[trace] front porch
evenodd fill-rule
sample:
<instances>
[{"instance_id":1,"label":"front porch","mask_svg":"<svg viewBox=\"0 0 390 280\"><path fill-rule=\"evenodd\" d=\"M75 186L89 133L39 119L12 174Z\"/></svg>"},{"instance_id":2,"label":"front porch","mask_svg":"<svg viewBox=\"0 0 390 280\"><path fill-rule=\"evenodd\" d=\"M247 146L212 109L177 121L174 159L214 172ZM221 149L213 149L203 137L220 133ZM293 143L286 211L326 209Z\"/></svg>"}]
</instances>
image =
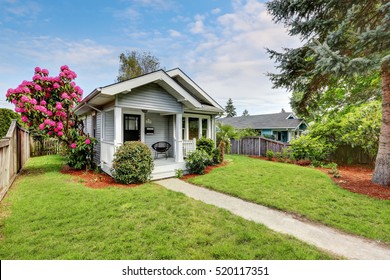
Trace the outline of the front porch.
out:
<instances>
[{"instance_id":1,"label":"front porch","mask_svg":"<svg viewBox=\"0 0 390 280\"><path fill-rule=\"evenodd\" d=\"M186 171L186 167L185 162L175 162L175 158L169 158L167 159L163 158L159 158L154 160L154 169L152 173L152 180L156 180L174 177L176 176L176 170L180 169L184 171L185 172Z\"/></svg>"}]
</instances>

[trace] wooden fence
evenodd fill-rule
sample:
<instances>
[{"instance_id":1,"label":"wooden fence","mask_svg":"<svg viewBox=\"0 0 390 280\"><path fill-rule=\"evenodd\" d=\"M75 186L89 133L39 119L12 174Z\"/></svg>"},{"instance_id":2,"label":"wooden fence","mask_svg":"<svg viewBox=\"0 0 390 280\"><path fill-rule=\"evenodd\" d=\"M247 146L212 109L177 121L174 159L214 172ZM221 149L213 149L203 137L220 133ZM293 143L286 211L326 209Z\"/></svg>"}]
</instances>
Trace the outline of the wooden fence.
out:
<instances>
[{"instance_id":1,"label":"wooden fence","mask_svg":"<svg viewBox=\"0 0 390 280\"><path fill-rule=\"evenodd\" d=\"M30 143L31 156L53 155L58 154L59 154L61 149L61 145L58 139L54 138L48 138L46 139L42 137L37 136L33 136L35 137L32 137L32 141Z\"/></svg>"},{"instance_id":2,"label":"wooden fence","mask_svg":"<svg viewBox=\"0 0 390 280\"><path fill-rule=\"evenodd\" d=\"M266 156L266 151L271 150L275 152L282 152L283 148L287 148L289 144L269 139L262 137L250 137L244 137L239 140L231 139L231 154L251 155L254 156Z\"/></svg>"},{"instance_id":3,"label":"wooden fence","mask_svg":"<svg viewBox=\"0 0 390 280\"><path fill-rule=\"evenodd\" d=\"M29 132L18 125L16 120L13 120L9 129L5 137L0 140L0 202L4 196L13 182L17 174L22 168L30 155L30 139Z\"/></svg>"},{"instance_id":4,"label":"wooden fence","mask_svg":"<svg viewBox=\"0 0 390 280\"><path fill-rule=\"evenodd\" d=\"M338 164L345 164L349 165L356 164L361 164L374 166L375 164L375 157L372 157L360 147L342 146L341 146L336 149L336 151L329 156L329 161L335 162Z\"/></svg>"}]
</instances>

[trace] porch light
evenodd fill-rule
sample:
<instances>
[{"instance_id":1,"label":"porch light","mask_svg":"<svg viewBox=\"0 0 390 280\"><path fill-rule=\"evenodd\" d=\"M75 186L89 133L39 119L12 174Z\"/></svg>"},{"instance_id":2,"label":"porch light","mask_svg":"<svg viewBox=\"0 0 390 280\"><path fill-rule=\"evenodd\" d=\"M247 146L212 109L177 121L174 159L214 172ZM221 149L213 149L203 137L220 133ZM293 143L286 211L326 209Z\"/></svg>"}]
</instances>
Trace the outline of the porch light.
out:
<instances>
[{"instance_id":1,"label":"porch light","mask_svg":"<svg viewBox=\"0 0 390 280\"><path fill-rule=\"evenodd\" d=\"M148 124L152 124L152 120L148 118L149 119L146 119L145 123Z\"/></svg>"}]
</instances>

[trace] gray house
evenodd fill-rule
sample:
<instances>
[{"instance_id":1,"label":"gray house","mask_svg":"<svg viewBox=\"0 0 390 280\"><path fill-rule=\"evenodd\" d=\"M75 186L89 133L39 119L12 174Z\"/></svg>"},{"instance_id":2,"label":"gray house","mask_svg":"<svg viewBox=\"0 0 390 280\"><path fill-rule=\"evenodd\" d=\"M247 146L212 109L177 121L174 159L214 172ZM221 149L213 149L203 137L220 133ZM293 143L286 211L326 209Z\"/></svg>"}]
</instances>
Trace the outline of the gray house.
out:
<instances>
[{"instance_id":1,"label":"gray house","mask_svg":"<svg viewBox=\"0 0 390 280\"><path fill-rule=\"evenodd\" d=\"M267 136L279 141L285 142L289 142L293 139L299 136L306 130L307 126L306 122L302 119L296 117L293 113L282 110L280 113L248 116L237 117L223 118L218 119L217 122L225 124L231 125L237 129L241 129L250 128L258 131L260 135L267 137Z\"/></svg>"},{"instance_id":2,"label":"gray house","mask_svg":"<svg viewBox=\"0 0 390 280\"><path fill-rule=\"evenodd\" d=\"M153 179L175 176L175 169L185 169L184 157L187 153L196 149L196 139L204 137L216 140L216 123L215 118L217 114L223 111L220 105L215 101L181 70L177 68L169 71L160 70L125 81L98 88L91 93L75 108L75 112L84 120L85 132L98 139L95 158L102 170L109 174L111 173L112 161L116 149L126 141L140 141L151 147L154 143L164 141L170 143L171 147L168 151L169 158L155 159L155 168L152 174Z\"/></svg>"}]
</instances>

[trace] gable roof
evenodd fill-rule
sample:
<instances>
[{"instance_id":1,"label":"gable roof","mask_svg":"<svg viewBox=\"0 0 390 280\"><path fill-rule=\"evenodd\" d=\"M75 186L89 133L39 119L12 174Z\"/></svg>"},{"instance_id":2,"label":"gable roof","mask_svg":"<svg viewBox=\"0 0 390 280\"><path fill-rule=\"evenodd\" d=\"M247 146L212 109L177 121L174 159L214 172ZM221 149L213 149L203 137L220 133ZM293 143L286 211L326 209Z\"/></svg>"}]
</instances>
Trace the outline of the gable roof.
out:
<instances>
[{"instance_id":1,"label":"gable roof","mask_svg":"<svg viewBox=\"0 0 390 280\"><path fill-rule=\"evenodd\" d=\"M306 122L302 119L296 118L293 113L289 112L280 112L282 113L268 114L256 115L250 116L234 117L217 119L217 121L223 124L227 124L231 125L236 128L241 129L249 128L256 129L294 129L298 128L301 124Z\"/></svg>"},{"instance_id":2,"label":"gable roof","mask_svg":"<svg viewBox=\"0 0 390 280\"><path fill-rule=\"evenodd\" d=\"M151 83L157 84L174 97L187 108L194 110L205 110L215 112L222 112L223 110L221 106L216 102L183 72L177 68L169 71L160 70L127 80L102 87L96 89L86 97L84 99L74 110L79 114L84 113L89 110L88 107L98 107L114 100L116 95L121 94L131 94L131 90Z\"/></svg>"}]
</instances>

